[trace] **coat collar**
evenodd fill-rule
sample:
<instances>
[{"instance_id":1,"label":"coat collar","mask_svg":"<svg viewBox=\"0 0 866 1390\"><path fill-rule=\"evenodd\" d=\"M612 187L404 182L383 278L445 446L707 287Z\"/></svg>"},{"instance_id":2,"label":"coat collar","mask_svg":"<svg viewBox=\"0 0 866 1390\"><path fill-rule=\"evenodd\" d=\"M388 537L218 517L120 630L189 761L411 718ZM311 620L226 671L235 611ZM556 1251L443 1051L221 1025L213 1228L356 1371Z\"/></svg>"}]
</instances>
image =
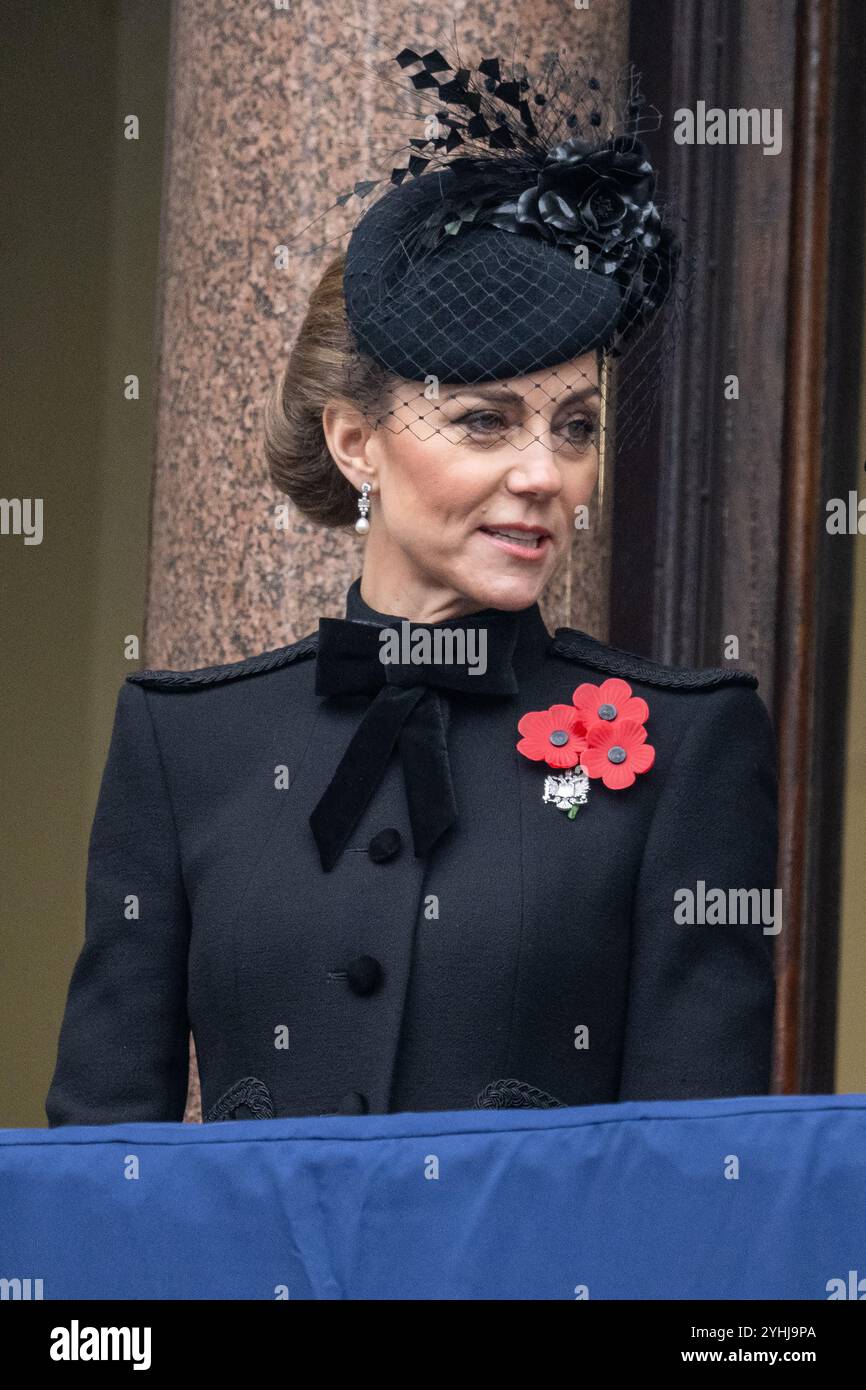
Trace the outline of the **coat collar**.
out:
<instances>
[{"instance_id":1,"label":"coat collar","mask_svg":"<svg viewBox=\"0 0 866 1390\"><path fill-rule=\"evenodd\" d=\"M464 622L478 623L485 615L495 613L506 618L517 632L513 658L513 667L518 676L535 668L546 655L553 641L542 617L538 603L534 603L527 608L512 612L490 608L486 608L459 618L444 621L436 626L458 625ZM346 593L345 617L351 620L378 624L398 624L404 620L401 615L385 614L374 609L362 598L360 590L361 580L359 576L353 582Z\"/></svg>"}]
</instances>

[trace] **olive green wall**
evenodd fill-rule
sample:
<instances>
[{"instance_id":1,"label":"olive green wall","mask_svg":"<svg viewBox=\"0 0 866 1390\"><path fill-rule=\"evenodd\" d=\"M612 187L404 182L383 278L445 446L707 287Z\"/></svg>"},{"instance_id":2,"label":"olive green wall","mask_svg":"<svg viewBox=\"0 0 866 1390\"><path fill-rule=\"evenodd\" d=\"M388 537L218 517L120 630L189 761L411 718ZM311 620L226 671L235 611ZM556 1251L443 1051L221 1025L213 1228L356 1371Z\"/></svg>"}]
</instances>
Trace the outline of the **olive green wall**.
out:
<instances>
[{"instance_id":1,"label":"olive green wall","mask_svg":"<svg viewBox=\"0 0 866 1390\"><path fill-rule=\"evenodd\" d=\"M3 219L2 497L43 498L44 538L40 545L24 545L21 537L0 534L3 598L0 614L0 731L3 796L0 805L0 954L0 1127L45 1125L44 1105L70 971L82 939L87 842L118 689L132 664L124 660L123 638L143 631L153 427L151 396L169 25L168 0L8 0L0 8L3 100L0 134L6 168ZM140 400L124 402L123 378L131 372L141 375ZM140 139L123 139L123 118L132 113L140 119Z\"/></svg>"}]
</instances>

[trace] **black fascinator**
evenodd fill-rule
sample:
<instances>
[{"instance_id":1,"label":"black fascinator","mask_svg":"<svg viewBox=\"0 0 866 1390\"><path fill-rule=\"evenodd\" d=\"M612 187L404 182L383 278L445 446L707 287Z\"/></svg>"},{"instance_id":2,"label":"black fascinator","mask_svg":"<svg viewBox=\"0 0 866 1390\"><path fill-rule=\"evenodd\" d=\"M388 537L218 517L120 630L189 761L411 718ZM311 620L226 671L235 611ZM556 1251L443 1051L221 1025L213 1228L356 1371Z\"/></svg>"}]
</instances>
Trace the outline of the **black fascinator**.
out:
<instances>
[{"instance_id":1,"label":"black fascinator","mask_svg":"<svg viewBox=\"0 0 866 1390\"><path fill-rule=\"evenodd\" d=\"M425 429L456 429L454 412L439 420L440 388L453 401L455 390L519 377L538 405L540 388L550 401L574 393L576 362L592 354L602 398L602 426L617 363L620 384L615 417L617 440L642 432L668 356L677 307L679 243L659 198L656 175L643 136L661 123L641 93L639 75L630 67L608 88L582 64L551 56L539 78L494 56L467 67L438 48L421 53L407 47L393 60L406 81L418 134L410 137L387 174L359 181L334 206L362 208L347 243L343 283L347 320L356 351L404 383L399 407L382 422L399 429L423 420ZM499 423L514 440L561 436L549 430L550 412L541 412L547 423L526 431L527 420Z\"/></svg>"}]
</instances>

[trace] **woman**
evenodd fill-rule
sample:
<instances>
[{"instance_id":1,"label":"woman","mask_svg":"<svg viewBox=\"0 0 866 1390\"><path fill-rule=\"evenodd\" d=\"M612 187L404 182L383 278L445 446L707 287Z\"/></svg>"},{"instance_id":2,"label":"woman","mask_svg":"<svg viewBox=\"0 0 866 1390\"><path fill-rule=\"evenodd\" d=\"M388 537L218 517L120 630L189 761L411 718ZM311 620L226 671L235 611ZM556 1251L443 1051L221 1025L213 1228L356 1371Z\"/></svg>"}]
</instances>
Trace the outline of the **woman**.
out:
<instances>
[{"instance_id":1,"label":"woman","mask_svg":"<svg viewBox=\"0 0 866 1390\"><path fill-rule=\"evenodd\" d=\"M537 601L567 552L597 483L605 372L670 294L677 249L652 200L654 173L635 134L555 141L539 125L545 105L487 59L473 74L406 50L399 58L453 115L429 142L456 159L415 169L368 209L318 286L266 425L272 477L308 516L330 526L356 523L365 553L342 619L326 618L300 642L240 662L189 672L139 671L124 682L94 823L88 872L86 939L72 979L47 1109L49 1124L181 1120L185 1108L189 1027L195 1036L205 1119L470 1108L474 1104L560 1105L765 1093L770 1086L774 921L764 910L774 883L777 841L774 737L753 676L739 670L675 670L615 649L575 629L547 633Z\"/></svg>"}]
</instances>

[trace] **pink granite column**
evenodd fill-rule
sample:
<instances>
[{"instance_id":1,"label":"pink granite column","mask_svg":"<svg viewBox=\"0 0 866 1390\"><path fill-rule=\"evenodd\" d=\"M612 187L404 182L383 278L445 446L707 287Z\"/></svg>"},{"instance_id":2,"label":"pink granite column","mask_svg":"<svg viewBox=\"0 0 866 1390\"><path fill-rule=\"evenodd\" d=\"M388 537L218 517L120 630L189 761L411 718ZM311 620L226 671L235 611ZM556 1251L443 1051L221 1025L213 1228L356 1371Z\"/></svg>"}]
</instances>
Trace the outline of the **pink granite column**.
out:
<instances>
[{"instance_id":1,"label":"pink granite column","mask_svg":"<svg viewBox=\"0 0 866 1390\"><path fill-rule=\"evenodd\" d=\"M388 150L388 119L369 65L407 46L423 50L456 39L464 55L525 52L530 66L550 50L569 49L609 72L625 61L628 0L590 0L585 9L566 0L434 5L408 0L345 6L314 0L175 0L163 222L156 448L146 646L147 665L185 668L227 661L292 641L315 628L320 613L340 614L346 586L360 570L359 538L323 531L295 515L288 530L277 529L274 508L287 500L271 486L262 452L261 405L283 365L310 288L332 252L277 270L273 253L359 176L370 177L369 147ZM570 564L544 604L549 625L571 624L605 635L608 540L597 531L578 533ZM194 1064L188 1118L199 1118ZM605 488L608 503L613 481L608 467Z\"/></svg>"}]
</instances>

